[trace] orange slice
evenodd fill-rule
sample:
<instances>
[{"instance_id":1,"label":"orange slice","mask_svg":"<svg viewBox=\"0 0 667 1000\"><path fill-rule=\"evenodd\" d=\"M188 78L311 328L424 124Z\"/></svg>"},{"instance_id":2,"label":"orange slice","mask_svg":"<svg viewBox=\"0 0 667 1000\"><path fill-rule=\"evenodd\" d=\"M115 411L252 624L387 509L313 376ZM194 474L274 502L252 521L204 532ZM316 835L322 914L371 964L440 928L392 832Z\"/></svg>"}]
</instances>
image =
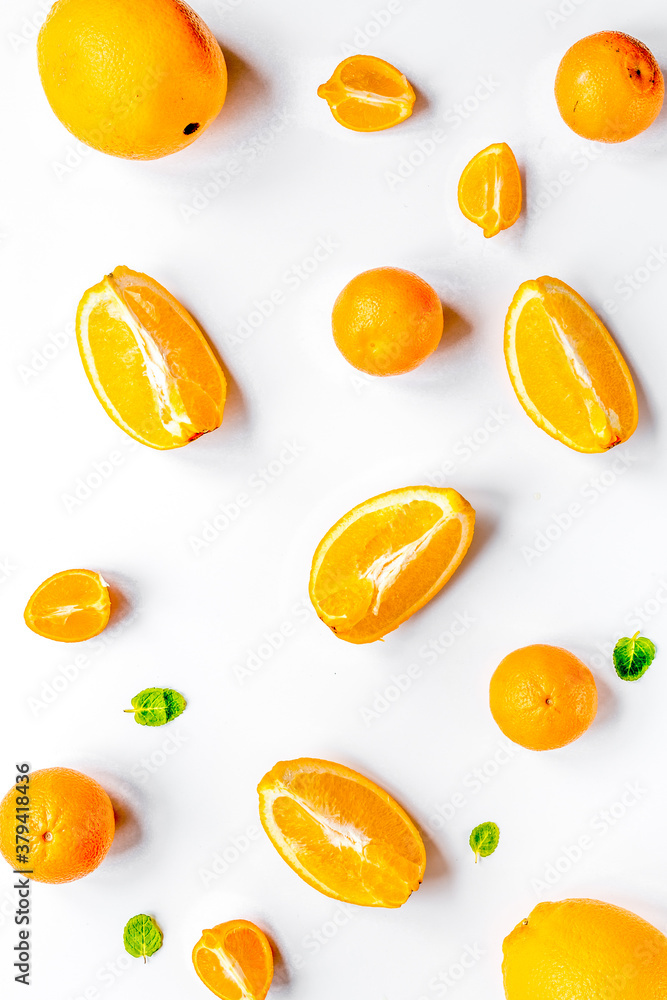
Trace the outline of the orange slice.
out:
<instances>
[{"instance_id":1,"label":"orange slice","mask_svg":"<svg viewBox=\"0 0 667 1000\"><path fill-rule=\"evenodd\" d=\"M328 531L317 548L312 563L309 593L318 616L341 638L354 643L367 643L385 636L427 603L443 586L459 566L470 544L474 528L475 512L469 503L453 489L419 486L397 489L365 501L346 514Z\"/></svg>"},{"instance_id":2,"label":"orange slice","mask_svg":"<svg viewBox=\"0 0 667 1000\"><path fill-rule=\"evenodd\" d=\"M308 758L276 763L258 785L261 822L273 845L286 863L309 885L334 899L365 906L394 908L402 905L422 882L426 860L422 838L409 816L387 792L360 774L340 764Z\"/></svg>"},{"instance_id":3,"label":"orange slice","mask_svg":"<svg viewBox=\"0 0 667 1000\"><path fill-rule=\"evenodd\" d=\"M196 322L178 301L153 278L125 267L119 267L84 294L77 312L77 337L83 365L94 392L113 421L129 435L144 444L157 449L169 449L182 446L221 425L227 383L217 359Z\"/></svg>"},{"instance_id":4,"label":"orange slice","mask_svg":"<svg viewBox=\"0 0 667 1000\"><path fill-rule=\"evenodd\" d=\"M524 282L515 295L507 315L505 327L505 356L511 382L521 404L533 421L550 435L575 450L587 453L603 452L629 438L637 427L638 411L636 392L630 372L613 338L585 300L564 282L546 276Z\"/></svg>"},{"instance_id":5,"label":"orange slice","mask_svg":"<svg viewBox=\"0 0 667 1000\"><path fill-rule=\"evenodd\" d=\"M335 119L346 128L361 132L370 132L388 129L411 116L416 97L414 90L404 75L388 62L372 56L356 55L345 59L336 68L331 78L317 89L318 96L326 100Z\"/></svg>"},{"instance_id":6,"label":"orange slice","mask_svg":"<svg viewBox=\"0 0 667 1000\"><path fill-rule=\"evenodd\" d=\"M264 1000L272 982L273 974L273 958L271 946L265 934L250 921L238 919L223 923L202 932L202 937L194 947L192 958L195 970L200 979L215 995L223 1000Z\"/></svg>"},{"instance_id":7,"label":"orange slice","mask_svg":"<svg viewBox=\"0 0 667 1000\"><path fill-rule=\"evenodd\" d=\"M32 631L46 638L64 642L79 642L94 637L103 631L109 621L110 611L110 600L108 586L98 573L83 569L72 569L59 572L43 582L32 595L25 609L24 620Z\"/></svg>"},{"instance_id":8,"label":"orange slice","mask_svg":"<svg viewBox=\"0 0 667 1000\"><path fill-rule=\"evenodd\" d=\"M512 150L506 143L497 143L489 146L477 154L466 166L459 181L458 192L459 206L465 217L482 228L486 238L494 236L513 225L519 217L522 204L522 183L518 165Z\"/></svg>"}]
</instances>

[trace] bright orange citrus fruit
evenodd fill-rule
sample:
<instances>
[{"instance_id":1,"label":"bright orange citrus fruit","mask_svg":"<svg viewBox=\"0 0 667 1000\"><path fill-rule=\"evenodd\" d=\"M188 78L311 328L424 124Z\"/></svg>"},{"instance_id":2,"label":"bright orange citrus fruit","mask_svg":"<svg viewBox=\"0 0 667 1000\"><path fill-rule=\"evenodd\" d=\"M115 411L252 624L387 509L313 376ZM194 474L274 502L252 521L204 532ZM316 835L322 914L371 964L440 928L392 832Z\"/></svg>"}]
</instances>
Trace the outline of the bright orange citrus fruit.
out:
<instances>
[{"instance_id":1,"label":"bright orange citrus fruit","mask_svg":"<svg viewBox=\"0 0 667 1000\"><path fill-rule=\"evenodd\" d=\"M344 515L324 536L313 557L309 590L311 600L318 615L340 639L359 644L378 640L395 629L435 596L453 574L465 556L473 536L475 513L470 504L454 489L418 486L397 489L367 500Z\"/></svg>"},{"instance_id":2,"label":"bright orange citrus fruit","mask_svg":"<svg viewBox=\"0 0 667 1000\"><path fill-rule=\"evenodd\" d=\"M577 41L564 55L557 73L555 85L555 96L561 116L571 129L579 135L591 140L614 143L632 138L648 128L660 113L664 97L664 79L656 59L643 43L619 31L602 31Z\"/></svg>"},{"instance_id":3,"label":"bright orange citrus fruit","mask_svg":"<svg viewBox=\"0 0 667 1000\"><path fill-rule=\"evenodd\" d=\"M519 923L503 942L503 976L506 1000L643 1000L667 1000L667 937L656 928L635 914L612 904L590 899L568 899L558 902L543 902L535 907L529 917Z\"/></svg>"},{"instance_id":4,"label":"bright orange citrus fruit","mask_svg":"<svg viewBox=\"0 0 667 1000\"><path fill-rule=\"evenodd\" d=\"M329 81L318 88L317 95L326 100L335 119L346 128L361 132L370 132L388 129L411 116L416 97L414 90L404 75L392 65L376 57L364 55L354 55L344 60L338 65Z\"/></svg>"},{"instance_id":5,"label":"bright orange citrus fruit","mask_svg":"<svg viewBox=\"0 0 667 1000\"><path fill-rule=\"evenodd\" d=\"M466 218L482 228L486 238L492 237L513 225L519 217L522 204L522 184L520 172L513 152L507 143L498 143L489 146L475 155L465 168L459 181L458 192L459 207Z\"/></svg>"},{"instance_id":6,"label":"bright orange citrus fruit","mask_svg":"<svg viewBox=\"0 0 667 1000\"><path fill-rule=\"evenodd\" d=\"M422 882L426 860L422 838L409 816L387 792L362 775L342 765L322 760L303 758L276 764L258 785L261 822L274 847L291 868L312 887L337 900L367 906L395 908L402 905Z\"/></svg>"},{"instance_id":7,"label":"bright orange citrus fruit","mask_svg":"<svg viewBox=\"0 0 667 1000\"><path fill-rule=\"evenodd\" d=\"M84 367L94 392L113 421L134 439L156 449L175 449L218 427L221 423L226 394L226 380L216 357L195 320L175 298L153 278L125 267L118 267L98 284L86 291L79 305L77 316L77 338Z\"/></svg>"},{"instance_id":8,"label":"bright orange citrus fruit","mask_svg":"<svg viewBox=\"0 0 667 1000\"><path fill-rule=\"evenodd\" d=\"M29 600L24 613L24 620L32 631L43 637L64 642L77 642L89 639L101 633L108 623L110 615L110 599L108 586L98 572L82 569L73 569L59 572L41 583Z\"/></svg>"},{"instance_id":9,"label":"bright orange citrus fruit","mask_svg":"<svg viewBox=\"0 0 667 1000\"><path fill-rule=\"evenodd\" d=\"M585 300L564 282L546 276L524 282L515 295L508 312L505 327L505 356L510 379L521 405L534 422L548 434L575 450L588 453L603 452L629 438L637 427L638 409L636 393L631 374L613 338Z\"/></svg>"},{"instance_id":10,"label":"bright orange citrus fruit","mask_svg":"<svg viewBox=\"0 0 667 1000\"><path fill-rule=\"evenodd\" d=\"M402 374L419 366L437 347L442 336L444 321L442 305L434 289L424 280L411 272L393 267L381 267L361 273L351 280L339 294L333 307L332 324L335 343L348 362L358 369L372 375L383 376Z\"/></svg>"},{"instance_id":11,"label":"bright orange citrus fruit","mask_svg":"<svg viewBox=\"0 0 667 1000\"><path fill-rule=\"evenodd\" d=\"M102 152L131 159L154 159L183 149L201 135L221 111L227 91L227 72L222 50L205 22L182 0L57 0L40 32L38 43L39 70L44 91L56 116L76 138Z\"/></svg>"},{"instance_id":12,"label":"bright orange citrus fruit","mask_svg":"<svg viewBox=\"0 0 667 1000\"><path fill-rule=\"evenodd\" d=\"M100 865L112 844L115 830L114 810L108 795L97 781L75 770L58 767L31 772L26 803L16 786L9 791L0 804L0 852L13 869L21 868L27 877L35 881L54 884L73 881L88 875ZM28 843L28 862L17 861L17 856L26 854L20 849L25 843L25 837Z\"/></svg>"},{"instance_id":13,"label":"bright orange citrus fruit","mask_svg":"<svg viewBox=\"0 0 667 1000\"><path fill-rule=\"evenodd\" d=\"M537 644L518 649L506 656L494 672L490 686L490 706L493 717L504 734L514 742L528 749L539 751L561 748L579 738L591 725L597 713L597 689L592 673L579 659L565 649L547 645Z\"/></svg>"},{"instance_id":14,"label":"bright orange citrus fruit","mask_svg":"<svg viewBox=\"0 0 667 1000\"><path fill-rule=\"evenodd\" d=\"M265 934L254 924L246 920L236 919L203 931L202 936L194 948L192 958L196 973L209 990L222 1000L264 1000L272 982L273 972L273 956L271 946Z\"/></svg>"}]
</instances>

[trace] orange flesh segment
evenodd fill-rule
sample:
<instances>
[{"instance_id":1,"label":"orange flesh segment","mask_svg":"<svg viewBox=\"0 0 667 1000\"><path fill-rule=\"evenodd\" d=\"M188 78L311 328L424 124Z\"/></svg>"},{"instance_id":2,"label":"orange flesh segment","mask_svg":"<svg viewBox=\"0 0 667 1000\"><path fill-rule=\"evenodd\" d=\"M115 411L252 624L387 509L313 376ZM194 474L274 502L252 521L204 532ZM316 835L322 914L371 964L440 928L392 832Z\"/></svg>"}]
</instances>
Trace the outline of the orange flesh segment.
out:
<instances>
[{"instance_id":1,"label":"orange flesh segment","mask_svg":"<svg viewBox=\"0 0 667 1000\"><path fill-rule=\"evenodd\" d=\"M160 449L179 447L221 425L227 383L216 358L195 321L169 292L148 276L120 267L84 295L77 319L77 332L82 360L93 389L114 422L134 438L149 446Z\"/></svg>"},{"instance_id":2,"label":"orange flesh segment","mask_svg":"<svg viewBox=\"0 0 667 1000\"><path fill-rule=\"evenodd\" d=\"M364 132L383 130L399 123L411 115L416 97L414 90L404 75L389 63L375 57L359 55L350 57L339 65L329 81L318 88L318 95L327 101L334 116L339 123L352 130Z\"/></svg>"},{"instance_id":3,"label":"orange flesh segment","mask_svg":"<svg viewBox=\"0 0 667 1000\"><path fill-rule=\"evenodd\" d=\"M522 203L522 182L518 166L512 150L506 143L499 143L490 146L480 152L468 163L461 176L458 191L459 207L465 216L483 229L485 238L491 238L515 223L520 215Z\"/></svg>"},{"instance_id":4,"label":"orange flesh segment","mask_svg":"<svg viewBox=\"0 0 667 1000\"><path fill-rule=\"evenodd\" d=\"M424 846L418 830L403 809L381 788L351 769L332 762L304 758L277 764L259 784L261 819L265 830L283 859L311 886L336 899L365 906L398 907L418 888L423 878L425 863Z\"/></svg>"},{"instance_id":5,"label":"orange flesh segment","mask_svg":"<svg viewBox=\"0 0 667 1000\"><path fill-rule=\"evenodd\" d=\"M426 487L417 487L393 491L362 504L339 521L323 539L314 557L310 588L311 599L319 616L340 638L359 643L368 642L384 636L426 603L444 584L458 567L471 541L474 525L474 510L456 491Z\"/></svg>"},{"instance_id":6,"label":"orange flesh segment","mask_svg":"<svg viewBox=\"0 0 667 1000\"><path fill-rule=\"evenodd\" d=\"M40 585L30 599L23 615L29 628L41 636L59 641L83 641L99 634L107 625L110 614L110 601L108 588L98 573L86 570L67 570L50 577Z\"/></svg>"},{"instance_id":7,"label":"orange flesh segment","mask_svg":"<svg viewBox=\"0 0 667 1000\"><path fill-rule=\"evenodd\" d=\"M589 453L602 452L629 438L636 428L638 416L636 392L627 366L610 334L586 302L571 288L557 279L543 277L534 281L525 282L517 292L507 317L505 343L508 370L517 396L531 418L549 434L576 450Z\"/></svg>"},{"instance_id":8,"label":"orange flesh segment","mask_svg":"<svg viewBox=\"0 0 667 1000\"><path fill-rule=\"evenodd\" d=\"M211 991L224 1000L263 1000L267 993L273 977L273 958L270 944L262 931L249 921L234 920L205 931L193 952L193 963L198 976Z\"/></svg>"}]
</instances>

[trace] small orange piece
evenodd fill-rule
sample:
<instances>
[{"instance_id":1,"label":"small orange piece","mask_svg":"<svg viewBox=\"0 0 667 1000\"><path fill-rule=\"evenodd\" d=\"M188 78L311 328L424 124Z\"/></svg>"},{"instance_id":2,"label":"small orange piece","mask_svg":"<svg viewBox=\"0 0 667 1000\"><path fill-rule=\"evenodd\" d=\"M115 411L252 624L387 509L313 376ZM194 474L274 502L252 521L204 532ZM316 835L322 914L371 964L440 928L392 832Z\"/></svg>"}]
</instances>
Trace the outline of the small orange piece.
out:
<instances>
[{"instance_id":1,"label":"small orange piece","mask_svg":"<svg viewBox=\"0 0 667 1000\"><path fill-rule=\"evenodd\" d=\"M664 97L664 78L656 60L645 44L619 31L602 31L579 40L565 53L558 70L555 83L555 96L562 119L577 134L591 140L613 143L633 138L649 127L660 113Z\"/></svg>"},{"instance_id":2,"label":"small orange piece","mask_svg":"<svg viewBox=\"0 0 667 1000\"><path fill-rule=\"evenodd\" d=\"M91 638L102 632L108 623L110 615L110 599L108 586L98 572L82 569L73 569L60 572L50 577L41 584L30 598L24 612L24 619L29 628L40 636L61 642L80 642Z\"/></svg>"},{"instance_id":3,"label":"small orange piece","mask_svg":"<svg viewBox=\"0 0 667 1000\"><path fill-rule=\"evenodd\" d=\"M332 314L332 326L335 343L347 361L357 369L376 376L385 376L401 374L415 369L438 347L443 331L444 321L442 305L436 292L426 281L411 272L394 267L381 267L361 273L351 280L337 297Z\"/></svg>"},{"instance_id":4,"label":"small orange piece","mask_svg":"<svg viewBox=\"0 0 667 1000\"><path fill-rule=\"evenodd\" d=\"M505 356L510 379L521 405L534 422L548 434L577 451L588 453L603 452L629 438L637 427L638 409L636 393L631 374L613 338L585 300L564 282L546 276L524 282L515 295L508 312L505 327Z\"/></svg>"},{"instance_id":5,"label":"small orange piece","mask_svg":"<svg viewBox=\"0 0 667 1000\"><path fill-rule=\"evenodd\" d=\"M512 149L505 143L497 143L489 146L475 155L465 168L460 179L458 189L458 200L461 211L465 217L483 229L485 238L489 238L512 226L519 219L522 203L522 182L518 166Z\"/></svg>"},{"instance_id":6,"label":"small orange piece","mask_svg":"<svg viewBox=\"0 0 667 1000\"><path fill-rule=\"evenodd\" d=\"M490 686L490 706L493 717L504 734L512 741L528 749L542 751L560 748L579 738L595 720L598 701L595 681L591 672L579 659L565 649L547 645L536 644L518 649L506 656L494 672Z\"/></svg>"},{"instance_id":7,"label":"small orange piece","mask_svg":"<svg viewBox=\"0 0 667 1000\"><path fill-rule=\"evenodd\" d=\"M329 530L318 546L313 559L309 590L311 600L319 617L340 639L359 644L379 639L395 629L429 601L444 585L459 566L472 540L475 512L468 502L454 489L419 486L396 489L370 499L352 509Z\"/></svg>"},{"instance_id":8,"label":"small orange piece","mask_svg":"<svg viewBox=\"0 0 667 1000\"><path fill-rule=\"evenodd\" d=\"M318 96L326 100L335 119L346 128L361 132L372 132L387 129L405 120L411 115L416 98L414 90L404 75L389 63L376 57L365 55L354 55L343 60L336 68L331 78L317 89Z\"/></svg>"},{"instance_id":9,"label":"small orange piece","mask_svg":"<svg viewBox=\"0 0 667 1000\"><path fill-rule=\"evenodd\" d=\"M182 446L221 425L226 394L226 379L215 355L195 320L167 290L151 277L121 266L84 294L77 312L77 339L84 368L95 394L114 423L136 440L155 449L170 449Z\"/></svg>"},{"instance_id":10,"label":"small orange piece","mask_svg":"<svg viewBox=\"0 0 667 1000\"><path fill-rule=\"evenodd\" d=\"M367 906L394 908L402 905L422 882L426 860L424 845L418 830L408 815L388 793L364 776L340 764L309 758L276 763L258 785L261 822L273 845L286 863L307 883L325 895L341 901Z\"/></svg>"},{"instance_id":11,"label":"small orange piece","mask_svg":"<svg viewBox=\"0 0 667 1000\"><path fill-rule=\"evenodd\" d=\"M35 881L53 884L73 881L88 875L100 865L112 844L115 830L114 810L109 796L97 781L78 771L61 767L34 771L29 775L28 794L24 798L16 786L9 791L0 804L0 852L13 869L23 869L27 878ZM23 851L23 837L27 837L29 851ZM16 860L27 856L27 861Z\"/></svg>"},{"instance_id":12,"label":"small orange piece","mask_svg":"<svg viewBox=\"0 0 667 1000\"><path fill-rule=\"evenodd\" d=\"M273 976L273 956L271 946L265 934L254 924L247 920L235 919L203 931L202 936L194 948L192 958L195 970L201 981L221 1000L264 1000L270 987Z\"/></svg>"}]
</instances>

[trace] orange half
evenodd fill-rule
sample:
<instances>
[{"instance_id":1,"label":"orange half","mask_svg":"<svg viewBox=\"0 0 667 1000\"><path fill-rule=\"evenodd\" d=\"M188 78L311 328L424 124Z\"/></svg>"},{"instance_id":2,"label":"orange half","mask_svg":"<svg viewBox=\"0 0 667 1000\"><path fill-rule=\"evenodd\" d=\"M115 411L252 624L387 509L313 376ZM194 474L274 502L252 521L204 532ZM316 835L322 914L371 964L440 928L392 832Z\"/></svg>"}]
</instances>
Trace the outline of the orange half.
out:
<instances>
[{"instance_id":1,"label":"orange half","mask_svg":"<svg viewBox=\"0 0 667 1000\"><path fill-rule=\"evenodd\" d=\"M330 529L317 547L312 564L309 593L318 616L341 638L354 643L367 643L385 636L427 603L446 583L461 563L473 537L475 513L470 504L454 489L419 486L397 489L368 500L351 510Z\"/></svg>"},{"instance_id":2,"label":"orange half","mask_svg":"<svg viewBox=\"0 0 667 1000\"><path fill-rule=\"evenodd\" d=\"M388 129L411 116L416 97L415 92L405 76L391 64L376 57L365 55L356 55L345 59L336 68L331 78L317 89L318 96L326 100L335 119L346 128L361 132L370 132Z\"/></svg>"},{"instance_id":3,"label":"orange half","mask_svg":"<svg viewBox=\"0 0 667 1000\"><path fill-rule=\"evenodd\" d=\"M273 974L273 958L271 946L265 934L254 924L246 920L237 919L218 925L212 929L204 930L192 953L192 959L195 970L200 979L215 995L223 1000L264 1000L272 982Z\"/></svg>"},{"instance_id":4,"label":"orange half","mask_svg":"<svg viewBox=\"0 0 667 1000\"><path fill-rule=\"evenodd\" d=\"M77 312L77 338L83 365L94 392L111 419L134 439L156 449L176 449L218 427L221 423L226 394L226 380L214 353L194 319L170 293L151 277L124 267L119 267L84 294Z\"/></svg>"},{"instance_id":5,"label":"orange half","mask_svg":"<svg viewBox=\"0 0 667 1000\"><path fill-rule=\"evenodd\" d=\"M395 908L402 905L423 881L426 858L422 839L415 825L400 805L384 790L362 775L341 764L309 758L277 763L258 785L261 822L272 843L283 859L305 882L325 895L341 901L367 906Z\"/></svg>"},{"instance_id":6,"label":"orange half","mask_svg":"<svg viewBox=\"0 0 667 1000\"><path fill-rule=\"evenodd\" d=\"M637 397L631 374L612 336L585 300L564 282L546 276L524 282L515 295L507 315L505 327L505 356L511 382L521 404L532 420L548 434L577 451L588 453L603 452L629 438L636 428L638 419Z\"/></svg>"},{"instance_id":7,"label":"orange half","mask_svg":"<svg viewBox=\"0 0 667 1000\"><path fill-rule=\"evenodd\" d=\"M29 628L39 635L56 641L69 642L84 641L101 633L108 623L110 615L110 599L108 586L99 573L83 569L72 569L57 573L41 583L29 600L24 613L24 619Z\"/></svg>"},{"instance_id":8,"label":"orange half","mask_svg":"<svg viewBox=\"0 0 667 1000\"><path fill-rule=\"evenodd\" d=\"M519 217L522 204L522 182L518 166L512 149L505 143L496 143L479 152L467 165L460 178L458 189L458 203L464 216L483 229L485 237L490 238L513 225Z\"/></svg>"}]
</instances>

